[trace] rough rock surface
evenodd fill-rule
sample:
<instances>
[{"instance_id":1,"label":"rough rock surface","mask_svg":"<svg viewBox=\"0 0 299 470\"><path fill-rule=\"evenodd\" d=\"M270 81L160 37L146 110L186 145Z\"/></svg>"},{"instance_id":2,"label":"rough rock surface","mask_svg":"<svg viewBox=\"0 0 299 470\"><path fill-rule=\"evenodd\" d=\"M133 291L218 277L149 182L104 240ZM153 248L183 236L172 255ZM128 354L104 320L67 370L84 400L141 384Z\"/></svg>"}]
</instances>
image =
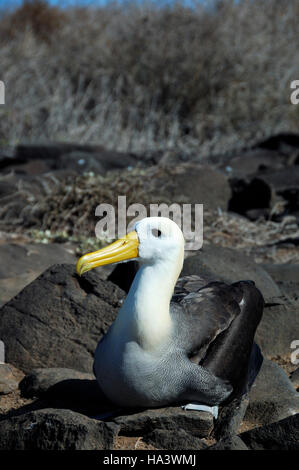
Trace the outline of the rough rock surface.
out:
<instances>
[{"instance_id":1,"label":"rough rock surface","mask_svg":"<svg viewBox=\"0 0 299 470\"><path fill-rule=\"evenodd\" d=\"M107 150L101 146L97 146L68 143L56 143L48 144L22 144L17 147L14 158L10 161L13 166L25 164L33 161L40 160L46 162L49 170L55 170L64 168L75 169L78 171L105 171L117 168L125 168L128 166L136 165L137 159L134 155L125 153ZM7 166L7 170L11 168L11 166Z\"/></svg>"},{"instance_id":2,"label":"rough rock surface","mask_svg":"<svg viewBox=\"0 0 299 470\"><path fill-rule=\"evenodd\" d=\"M274 188L277 193L282 193L293 188L298 191L299 181L299 168L297 164L293 166L289 166L285 168L278 171L270 172L263 172L261 176L262 176L265 181Z\"/></svg>"},{"instance_id":3,"label":"rough rock surface","mask_svg":"<svg viewBox=\"0 0 299 470\"><path fill-rule=\"evenodd\" d=\"M241 280L253 280L262 293L265 299L271 299L281 295L280 290L269 274L260 266L242 252L229 248L225 248L215 245L210 244L203 247L199 254L189 257L185 260L181 276L194 274L198 275L208 280L221 280L227 282L235 282Z\"/></svg>"},{"instance_id":4,"label":"rough rock surface","mask_svg":"<svg viewBox=\"0 0 299 470\"><path fill-rule=\"evenodd\" d=\"M47 368L43 369L35 369L29 374L25 376L19 385L21 396L25 398L32 398L36 397L40 399L35 402L36 407L43 404L46 400L47 405L52 407L57 406L80 412L89 416L99 417L108 412L109 416L114 415L117 408L113 403L111 403L101 391L93 375L70 369L60 368Z\"/></svg>"},{"instance_id":5,"label":"rough rock surface","mask_svg":"<svg viewBox=\"0 0 299 470\"><path fill-rule=\"evenodd\" d=\"M113 321L120 306L124 293L115 285L108 281L103 281L97 273L90 272L80 278L75 273L75 267L71 265L54 265L48 269L14 298L0 309L0 337L5 342L7 362L11 363L25 372L30 372L33 368L48 367L66 367L88 372L92 371L93 356L97 343Z\"/></svg>"},{"instance_id":6,"label":"rough rock surface","mask_svg":"<svg viewBox=\"0 0 299 470\"><path fill-rule=\"evenodd\" d=\"M228 202L231 196L231 191L227 176L219 171L208 167L204 167L196 165L181 165L180 172L172 176L170 184L167 188L169 181L164 182L157 179L157 187L166 186L163 192L173 203L181 201L183 196L185 202L193 204L204 204L204 210L211 210L219 208L223 210L227 209Z\"/></svg>"},{"instance_id":7,"label":"rough rock surface","mask_svg":"<svg viewBox=\"0 0 299 470\"><path fill-rule=\"evenodd\" d=\"M207 445L200 439L191 435L183 429L176 429L170 430L160 429L156 429L142 438L144 441L153 445L156 449L171 450L202 450L207 448Z\"/></svg>"},{"instance_id":8,"label":"rough rock surface","mask_svg":"<svg viewBox=\"0 0 299 470\"><path fill-rule=\"evenodd\" d=\"M47 268L56 263L74 263L76 259L70 247L69 249L60 244L30 244L22 245L11 243L0 244L0 257L1 261L0 270L0 306L7 302L19 292L27 285L35 279Z\"/></svg>"},{"instance_id":9,"label":"rough rock surface","mask_svg":"<svg viewBox=\"0 0 299 470\"><path fill-rule=\"evenodd\" d=\"M6 364L1 364L0 362L0 395L3 394L8 394L17 389L18 388L18 384L15 379L12 372L11 368Z\"/></svg>"},{"instance_id":10,"label":"rough rock surface","mask_svg":"<svg viewBox=\"0 0 299 470\"><path fill-rule=\"evenodd\" d=\"M20 273L28 275L32 272L40 274L51 265L58 263L70 263L75 262L76 258L74 254L71 250L67 250L62 244L53 243L47 244L41 244L43 243L22 245L11 243L0 245L0 256L1 260L0 271L0 279L9 277L13 277L20 274Z\"/></svg>"},{"instance_id":11,"label":"rough rock surface","mask_svg":"<svg viewBox=\"0 0 299 470\"><path fill-rule=\"evenodd\" d=\"M268 271L271 276L277 283L281 283L289 281L292 281L299 282L299 265L297 264L288 263L282 264L272 264L268 263L270 264L265 264L263 265L264 269Z\"/></svg>"},{"instance_id":12,"label":"rough rock surface","mask_svg":"<svg viewBox=\"0 0 299 470\"><path fill-rule=\"evenodd\" d=\"M240 434L240 437L251 450L299 450L299 414L291 416L277 422L253 429L244 433Z\"/></svg>"},{"instance_id":13,"label":"rough rock surface","mask_svg":"<svg viewBox=\"0 0 299 470\"><path fill-rule=\"evenodd\" d=\"M34 369L30 374L26 375L19 385L22 395L27 398L39 397L45 394L54 386L64 381L71 380L94 380L94 376L91 374L81 372L76 370L64 368L47 368L43 369Z\"/></svg>"},{"instance_id":14,"label":"rough rock surface","mask_svg":"<svg viewBox=\"0 0 299 470\"><path fill-rule=\"evenodd\" d=\"M208 450L249 450L248 448L239 436L235 435L231 436L228 436L221 439L215 444L214 444L207 449Z\"/></svg>"},{"instance_id":15,"label":"rough rock surface","mask_svg":"<svg viewBox=\"0 0 299 470\"><path fill-rule=\"evenodd\" d=\"M299 307L299 264L288 263L280 264L270 264L268 263L263 265L264 269L268 272L277 284L283 294L292 300L295 304L298 303L298 309Z\"/></svg>"},{"instance_id":16,"label":"rough rock surface","mask_svg":"<svg viewBox=\"0 0 299 470\"><path fill-rule=\"evenodd\" d=\"M89 418L83 415L70 410L60 409L44 409L27 413L19 416L6 419L1 421L0 432L0 450L91 450L112 449L114 440L119 428L112 423L106 423Z\"/></svg>"},{"instance_id":17,"label":"rough rock surface","mask_svg":"<svg viewBox=\"0 0 299 470\"><path fill-rule=\"evenodd\" d=\"M287 301L279 300L278 298L278 302L284 302L280 304L266 305L263 312L263 316L256 332L256 340L262 351L268 358L280 355L289 358L292 351L290 347L293 340L297 339L296 334L299 330L299 307Z\"/></svg>"},{"instance_id":18,"label":"rough rock surface","mask_svg":"<svg viewBox=\"0 0 299 470\"><path fill-rule=\"evenodd\" d=\"M299 412L299 395L295 390L286 373L276 364L270 360L264 359L263 365L249 394L249 404L245 416L245 421L259 425L271 423L282 419Z\"/></svg>"},{"instance_id":19,"label":"rough rock surface","mask_svg":"<svg viewBox=\"0 0 299 470\"><path fill-rule=\"evenodd\" d=\"M186 411L179 407L169 407L165 408L151 409L129 413L114 418L113 421L121 426L121 433L125 435L145 435L157 429L172 430L180 428L196 437L202 438L209 435L213 428L213 418L211 414L207 412L195 411Z\"/></svg>"},{"instance_id":20,"label":"rough rock surface","mask_svg":"<svg viewBox=\"0 0 299 470\"><path fill-rule=\"evenodd\" d=\"M238 152L236 155L223 165L220 167L225 170L231 177L240 178L244 178L250 175L256 174L258 171L272 169L279 170L284 167L284 163L283 159L280 154L275 151L266 149L249 149L251 150Z\"/></svg>"}]
</instances>

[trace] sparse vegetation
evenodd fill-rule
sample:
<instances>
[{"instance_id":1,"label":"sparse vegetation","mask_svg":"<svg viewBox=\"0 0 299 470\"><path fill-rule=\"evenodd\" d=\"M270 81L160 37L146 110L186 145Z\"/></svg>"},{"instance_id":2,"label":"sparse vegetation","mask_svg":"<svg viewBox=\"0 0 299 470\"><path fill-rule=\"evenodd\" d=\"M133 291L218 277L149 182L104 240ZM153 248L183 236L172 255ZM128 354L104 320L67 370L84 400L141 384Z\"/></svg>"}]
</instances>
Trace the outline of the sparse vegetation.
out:
<instances>
[{"instance_id":1,"label":"sparse vegetation","mask_svg":"<svg viewBox=\"0 0 299 470\"><path fill-rule=\"evenodd\" d=\"M290 104L290 81L299 78L299 6L297 0L243 0L236 3L231 0L215 1L215 8L205 9L198 3L192 8L177 3L172 6L159 7L149 3L142 6L131 3L124 8L113 3L103 7L70 7L63 9L48 6L43 0L26 1L17 11L3 13L0 25L1 78L6 84L6 106L0 106L0 142L2 146L12 145L20 141L56 140L100 143L107 147L140 152L169 148L185 153L217 153L248 144L263 136L280 131L298 131L299 119L299 108Z\"/></svg>"},{"instance_id":2,"label":"sparse vegetation","mask_svg":"<svg viewBox=\"0 0 299 470\"><path fill-rule=\"evenodd\" d=\"M154 166L147 168L134 168L130 170L111 171L104 175L96 175L92 172L86 173L81 176L68 177L50 191L47 195L35 197L30 191L22 189L23 196L28 202L17 218L11 217L7 219L6 215L10 210L9 203L0 209L0 230L2 235L9 234L22 235L28 242L43 243L62 243L69 241L75 246L78 255L100 248L113 240L106 237L102 234L100 239L95 237L95 226L99 219L95 214L95 209L99 203L111 204L115 210L117 229L118 211L118 196L126 194L126 208L137 201L145 206L149 215L150 204L157 203L171 204L165 184L161 185L160 179L169 181L169 190L173 184L173 177L181 167L168 167ZM296 245L299 235L299 227L295 216L288 216L279 223L261 218L254 222L233 213L205 209L204 214L204 243L211 243L222 246L238 249L250 255L257 263L270 262L278 263L287 262L299 262L299 254ZM183 195L175 201L182 204L186 201ZM293 239L295 246L289 245ZM128 216L127 222L134 218Z\"/></svg>"}]
</instances>

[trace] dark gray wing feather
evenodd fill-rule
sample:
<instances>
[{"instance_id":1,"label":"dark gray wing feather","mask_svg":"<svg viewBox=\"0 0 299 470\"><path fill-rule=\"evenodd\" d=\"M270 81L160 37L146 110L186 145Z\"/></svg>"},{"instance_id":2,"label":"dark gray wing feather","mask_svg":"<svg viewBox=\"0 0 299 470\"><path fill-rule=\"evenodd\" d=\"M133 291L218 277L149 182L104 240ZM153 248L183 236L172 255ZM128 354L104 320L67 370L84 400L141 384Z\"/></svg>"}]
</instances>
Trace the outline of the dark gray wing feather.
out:
<instances>
[{"instance_id":1,"label":"dark gray wing feather","mask_svg":"<svg viewBox=\"0 0 299 470\"><path fill-rule=\"evenodd\" d=\"M254 336L262 315L264 304L263 296L252 281L241 281L231 284L227 284L223 282L211 282L205 285L204 279L194 276L189 276L180 279L176 287L171 311L177 325L176 334L182 338L181 345L192 362L195 362L211 372L218 377L232 385L234 392L229 399L243 392L244 388L251 385L260 367L262 360L262 355L257 353L257 348L254 344Z\"/></svg>"},{"instance_id":2,"label":"dark gray wing feather","mask_svg":"<svg viewBox=\"0 0 299 470\"><path fill-rule=\"evenodd\" d=\"M203 358L209 346L221 332L227 329L241 311L239 303L242 299L243 294L242 290L236 285L228 285L222 282L215 282L206 284L204 279L194 275L180 278L176 286L175 292L172 301L180 306L175 316L178 324L177 334L183 336L187 355L193 361L199 363Z\"/></svg>"}]
</instances>

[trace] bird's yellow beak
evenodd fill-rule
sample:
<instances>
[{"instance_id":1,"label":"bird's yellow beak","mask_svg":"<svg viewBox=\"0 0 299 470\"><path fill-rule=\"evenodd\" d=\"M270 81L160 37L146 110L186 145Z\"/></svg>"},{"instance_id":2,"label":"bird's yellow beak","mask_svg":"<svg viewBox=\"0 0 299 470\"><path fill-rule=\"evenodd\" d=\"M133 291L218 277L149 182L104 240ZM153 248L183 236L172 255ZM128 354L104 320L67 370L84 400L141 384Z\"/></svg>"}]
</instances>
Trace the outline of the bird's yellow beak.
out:
<instances>
[{"instance_id":1,"label":"bird's yellow beak","mask_svg":"<svg viewBox=\"0 0 299 470\"><path fill-rule=\"evenodd\" d=\"M118 240L104 248L94 252L83 255L78 261L76 267L77 272L80 276L85 272L102 265L110 264L138 257L138 249L139 243L138 236L136 231L131 231L133 232L128 233L125 237Z\"/></svg>"}]
</instances>

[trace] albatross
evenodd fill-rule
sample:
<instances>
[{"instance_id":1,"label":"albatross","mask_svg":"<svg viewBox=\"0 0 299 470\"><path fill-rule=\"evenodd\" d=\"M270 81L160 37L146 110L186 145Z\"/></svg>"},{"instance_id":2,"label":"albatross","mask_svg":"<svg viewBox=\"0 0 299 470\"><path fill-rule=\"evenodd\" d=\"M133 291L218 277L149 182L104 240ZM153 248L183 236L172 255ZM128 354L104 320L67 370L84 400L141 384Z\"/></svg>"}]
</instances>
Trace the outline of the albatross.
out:
<instances>
[{"instance_id":1,"label":"albatross","mask_svg":"<svg viewBox=\"0 0 299 470\"><path fill-rule=\"evenodd\" d=\"M178 279L184 262L184 236L177 224L168 218L160 217L149 217L137 222L133 230L124 237L104 248L84 255L77 262L77 271L79 275L99 266L131 260L138 260L140 267L114 322L97 345L94 361L94 372L101 390L113 402L122 407L157 407L173 405L181 405L188 409L209 410L216 418L219 405L228 403L235 397L246 393L253 382L261 365L260 352L254 341L254 334L261 318L264 304L263 296L252 281L241 281L230 284L222 282L211 282L207 284L198 276L189 276Z\"/></svg>"}]
</instances>

